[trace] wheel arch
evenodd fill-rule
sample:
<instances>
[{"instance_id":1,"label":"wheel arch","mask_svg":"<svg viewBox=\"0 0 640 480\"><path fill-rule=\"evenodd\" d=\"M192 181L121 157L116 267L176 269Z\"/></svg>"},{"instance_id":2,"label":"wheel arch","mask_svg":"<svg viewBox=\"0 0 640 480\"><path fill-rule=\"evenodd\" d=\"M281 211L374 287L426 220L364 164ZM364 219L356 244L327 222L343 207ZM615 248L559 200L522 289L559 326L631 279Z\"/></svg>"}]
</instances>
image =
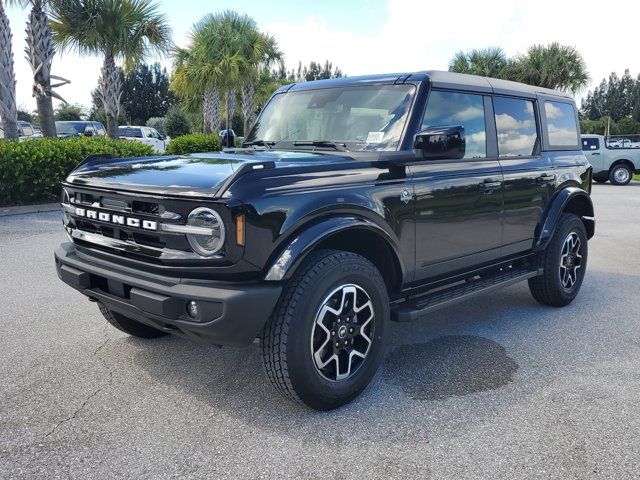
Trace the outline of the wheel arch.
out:
<instances>
[{"instance_id":1,"label":"wheel arch","mask_svg":"<svg viewBox=\"0 0 640 480\"><path fill-rule=\"evenodd\" d=\"M609 173L617 166L621 164L625 164L626 165L630 168L632 173L637 170L640 169L640 165L639 163L638 168L631 159L627 157L619 157L613 161L609 168Z\"/></svg>"},{"instance_id":2,"label":"wheel arch","mask_svg":"<svg viewBox=\"0 0 640 480\"><path fill-rule=\"evenodd\" d=\"M595 233L595 224L593 203L588 193L579 187L569 186L556 193L550 202L545 214L536 231L535 249L544 249L549 240L553 235L556 229L560 216L564 213L572 213L578 216L582 221L585 227L587 234L587 238L592 238Z\"/></svg>"},{"instance_id":3,"label":"wheel arch","mask_svg":"<svg viewBox=\"0 0 640 480\"><path fill-rule=\"evenodd\" d=\"M405 280L405 270L398 250L393 239L384 229L369 219L350 216L327 218L304 229L291 239L269 263L265 280L272 281L288 280L308 255L320 249L333 249L347 251L359 254L371 261L379 270L385 281L389 293L398 292Z\"/></svg>"}]
</instances>

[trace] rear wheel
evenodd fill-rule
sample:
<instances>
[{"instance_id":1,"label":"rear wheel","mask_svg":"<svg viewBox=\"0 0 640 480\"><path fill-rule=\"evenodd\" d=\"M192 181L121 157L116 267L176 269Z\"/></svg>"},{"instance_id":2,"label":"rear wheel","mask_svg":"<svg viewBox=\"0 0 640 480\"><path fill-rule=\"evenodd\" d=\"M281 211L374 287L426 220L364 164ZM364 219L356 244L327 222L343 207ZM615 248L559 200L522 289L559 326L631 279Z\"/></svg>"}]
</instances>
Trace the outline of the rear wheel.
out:
<instances>
[{"instance_id":1,"label":"rear wheel","mask_svg":"<svg viewBox=\"0 0 640 480\"><path fill-rule=\"evenodd\" d=\"M350 402L364 390L376 373L384 352L385 333L389 316L389 302L385 284L379 272L370 261L354 253L330 250L314 253L298 270L286 287L270 322L265 326L262 337L263 360L267 375L276 389L293 400L318 410L329 410Z\"/></svg>"},{"instance_id":2,"label":"rear wheel","mask_svg":"<svg viewBox=\"0 0 640 480\"><path fill-rule=\"evenodd\" d=\"M570 303L577 296L585 274L588 252L587 236L583 222L575 215L566 213L561 216L554 234L546 248L540 255L538 265L543 268L543 275L529 279L530 291L535 299L542 304L553 306L564 306Z\"/></svg>"},{"instance_id":3,"label":"rear wheel","mask_svg":"<svg viewBox=\"0 0 640 480\"><path fill-rule=\"evenodd\" d=\"M631 181L632 177L632 170L628 165L624 164L618 164L613 167L610 172L610 180L612 184L617 185L627 185Z\"/></svg>"},{"instance_id":4,"label":"rear wheel","mask_svg":"<svg viewBox=\"0 0 640 480\"><path fill-rule=\"evenodd\" d=\"M114 311L111 310L102 303L98 303L100 311L108 322L117 329L132 336L140 338L155 338L166 335L167 333L141 323Z\"/></svg>"}]
</instances>

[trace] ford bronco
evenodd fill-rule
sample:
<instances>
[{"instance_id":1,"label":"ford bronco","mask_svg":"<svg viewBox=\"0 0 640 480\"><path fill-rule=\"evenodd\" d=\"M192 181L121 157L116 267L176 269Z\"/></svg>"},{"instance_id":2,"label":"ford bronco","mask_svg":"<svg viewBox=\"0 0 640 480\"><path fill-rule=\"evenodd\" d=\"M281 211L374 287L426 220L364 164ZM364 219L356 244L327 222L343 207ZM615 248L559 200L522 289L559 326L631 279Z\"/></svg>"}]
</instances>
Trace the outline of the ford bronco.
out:
<instances>
[{"instance_id":1,"label":"ford bronco","mask_svg":"<svg viewBox=\"0 0 640 480\"><path fill-rule=\"evenodd\" d=\"M121 159L104 156L87 157L64 181L62 195L63 223L70 240L54 252L59 277L96 303L109 324L131 335L149 339L169 333L218 345L246 345L259 338L266 373L274 387L289 398L318 410L332 409L353 400L370 382L382 359L390 321L407 322L426 318L436 309L525 280L537 302L560 308L575 299L585 276L589 240L596 230L591 195L592 170L582 150L574 99L566 94L506 81L444 72L431 71L335 79L288 85L274 92L240 148L192 155Z\"/></svg>"}]
</instances>

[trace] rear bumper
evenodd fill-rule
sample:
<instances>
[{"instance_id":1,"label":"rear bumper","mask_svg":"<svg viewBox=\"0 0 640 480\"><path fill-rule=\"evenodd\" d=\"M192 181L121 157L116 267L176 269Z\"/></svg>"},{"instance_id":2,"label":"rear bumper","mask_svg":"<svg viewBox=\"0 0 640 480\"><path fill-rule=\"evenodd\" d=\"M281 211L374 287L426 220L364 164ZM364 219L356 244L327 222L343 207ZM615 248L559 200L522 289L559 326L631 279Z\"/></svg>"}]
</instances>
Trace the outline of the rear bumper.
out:
<instances>
[{"instance_id":1,"label":"rear bumper","mask_svg":"<svg viewBox=\"0 0 640 480\"><path fill-rule=\"evenodd\" d=\"M66 243L55 249L55 259L58 276L62 280L94 301L102 302L111 309L124 315L169 333L218 345L244 345L253 341L270 316L281 293L281 285L274 282L221 282L183 279L141 273L131 269L119 268L78 254L72 243ZM192 319L187 313L187 303L192 300L198 303L198 316Z\"/></svg>"}]
</instances>

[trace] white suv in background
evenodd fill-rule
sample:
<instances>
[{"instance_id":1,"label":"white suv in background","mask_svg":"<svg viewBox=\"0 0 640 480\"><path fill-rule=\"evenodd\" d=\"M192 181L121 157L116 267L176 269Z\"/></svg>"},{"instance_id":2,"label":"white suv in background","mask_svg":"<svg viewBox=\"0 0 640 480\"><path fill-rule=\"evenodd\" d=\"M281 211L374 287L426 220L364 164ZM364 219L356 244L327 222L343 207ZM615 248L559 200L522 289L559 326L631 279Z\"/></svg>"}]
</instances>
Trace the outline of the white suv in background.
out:
<instances>
[{"instance_id":1,"label":"white suv in background","mask_svg":"<svg viewBox=\"0 0 640 480\"><path fill-rule=\"evenodd\" d=\"M120 139L132 141L137 141L151 146L156 153L164 153L169 140L163 136L154 128L143 126L120 126L118 130L118 135Z\"/></svg>"}]
</instances>

